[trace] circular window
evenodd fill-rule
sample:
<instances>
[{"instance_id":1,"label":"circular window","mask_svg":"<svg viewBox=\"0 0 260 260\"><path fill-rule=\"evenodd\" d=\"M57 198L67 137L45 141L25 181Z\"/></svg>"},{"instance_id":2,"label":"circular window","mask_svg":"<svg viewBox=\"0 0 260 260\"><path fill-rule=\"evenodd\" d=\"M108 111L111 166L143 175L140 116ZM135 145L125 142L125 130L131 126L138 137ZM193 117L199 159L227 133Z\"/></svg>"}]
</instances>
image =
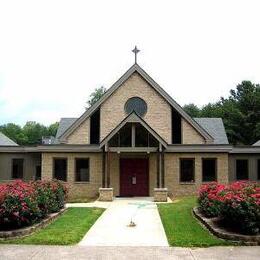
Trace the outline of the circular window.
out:
<instances>
[{"instance_id":1,"label":"circular window","mask_svg":"<svg viewBox=\"0 0 260 260\"><path fill-rule=\"evenodd\" d=\"M125 112L128 114L132 113L134 111L137 115L142 116L144 116L147 111L147 106L146 102L142 99L138 97L133 97L129 99L128 99L125 105Z\"/></svg>"}]
</instances>

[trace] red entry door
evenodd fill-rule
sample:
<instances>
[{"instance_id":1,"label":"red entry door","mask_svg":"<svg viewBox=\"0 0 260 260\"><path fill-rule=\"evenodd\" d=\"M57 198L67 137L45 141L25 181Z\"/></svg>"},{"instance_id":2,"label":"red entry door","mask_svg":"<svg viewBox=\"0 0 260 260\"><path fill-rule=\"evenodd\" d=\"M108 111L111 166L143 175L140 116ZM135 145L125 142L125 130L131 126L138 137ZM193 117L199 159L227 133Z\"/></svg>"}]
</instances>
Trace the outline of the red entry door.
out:
<instances>
[{"instance_id":1,"label":"red entry door","mask_svg":"<svg viewBox=\"0 0 260 260\"><path fill-rule=\"evenodd\" d=\"M148 159L139 159L121 158L120 161L120 196L149 196L149 188Z\"/></svg>"}]
</instances>

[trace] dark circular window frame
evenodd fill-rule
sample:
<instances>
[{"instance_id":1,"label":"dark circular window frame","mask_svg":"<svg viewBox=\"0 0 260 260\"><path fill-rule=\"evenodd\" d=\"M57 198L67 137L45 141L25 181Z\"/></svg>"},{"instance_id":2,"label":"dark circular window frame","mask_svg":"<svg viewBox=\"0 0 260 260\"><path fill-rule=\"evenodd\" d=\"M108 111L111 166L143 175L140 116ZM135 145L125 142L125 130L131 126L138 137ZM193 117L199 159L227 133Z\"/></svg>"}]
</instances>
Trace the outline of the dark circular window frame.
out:
<instances>
[{"instance_id":1,"label":"dark circular window frame","mask_svg":"<svg viewBox=\"0 0 260 260\"><path fill-rule=\"evenodd\" d=\"M131 97L128 99L127 100L125 103L124 108L125 113L128 115L132 113L134 111L138 116L143 117L145 116L147 112L148 106L144 99L141 98L137 96L132 96L134 97ZM128 112L127 109L127 105L130 100L132 100L133 99L138 99L142 101L145 106L145 110L144 112L140 114L134 110L132 112Z\"/></svg>"}]
</instances>

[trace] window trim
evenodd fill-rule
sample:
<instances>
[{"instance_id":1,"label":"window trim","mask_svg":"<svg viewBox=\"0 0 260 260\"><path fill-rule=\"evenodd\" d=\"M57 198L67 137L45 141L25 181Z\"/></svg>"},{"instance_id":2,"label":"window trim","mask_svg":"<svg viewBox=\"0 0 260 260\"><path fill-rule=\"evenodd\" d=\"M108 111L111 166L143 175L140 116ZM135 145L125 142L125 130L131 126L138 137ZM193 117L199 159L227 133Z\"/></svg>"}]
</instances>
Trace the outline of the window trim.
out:
<instances>
[{"instance_id":1,"label":"window trim","mask_svg":"<svg viewBox=\"0 0 260 260\"><path fill-rule=\"evenodd\" d=\"M201 179L203 183L208 183L213 181L204 181L203 178L203 161L206 160L215 160L215 173L214 180L212 180L217 182L218 180L218 158L214 157L202 157L201 160Z\"/></svg>"},{"instance_id":2,"label":"window trim","mask_svg":"<svg viewBox=\"0 0 260 260\"><path fill-rule=\"evenodd\" d=\"M12 158L11 161L11 178L12 180L23 179L24 177L24 169L25 165L24 163L25 159L23 158ZM22 160L22 177L20 178L14 178L13 175L13 170L14 160Z\"/></svg>"},{"instance_id":3,"label":"window trim","mask_svg":"<svg viewBox=\"0 0 260 260\"><path fill-rule=\"evenodd\" d=\"M68 158L66 157L53 157L52 164L52 178L55 179L56 179L55 176L55 160L66 160L66 181L61 180L59 181L68 182Z\"/></svg>"},{"instance_id":4,"label":"window trim","mask_svg":"<svg viewBox=\"0 0 260 260\"><path fill-rule=\"evenodd\" d=\"M185 158L179 158L179 184L187 184L194 185L196 183L195 176L195 160L194 156L193 158L189 157L187 158L183 157ZM193 181L181 181L181 170L182 170L181 166L181 162L186 160L192 160L193 164L193 171L192 173L193 177Z\"/></svg>"},{"instance_id":5,"label":"window trim","mask_svg":"<svg viewBox=\"0 0 260 260\"><path fill-rule=\"evenodd\" d=\"M91 161L89 157L75 157L74 160L74 183L79 184L90 183L90 161ZM89 180L87 181L77 181L76 176L77 178L77 169L76 165L77 167L76 162L78 160L79 160L82 159L88 160L89 172Z\"/></svg>"}]
</instances>

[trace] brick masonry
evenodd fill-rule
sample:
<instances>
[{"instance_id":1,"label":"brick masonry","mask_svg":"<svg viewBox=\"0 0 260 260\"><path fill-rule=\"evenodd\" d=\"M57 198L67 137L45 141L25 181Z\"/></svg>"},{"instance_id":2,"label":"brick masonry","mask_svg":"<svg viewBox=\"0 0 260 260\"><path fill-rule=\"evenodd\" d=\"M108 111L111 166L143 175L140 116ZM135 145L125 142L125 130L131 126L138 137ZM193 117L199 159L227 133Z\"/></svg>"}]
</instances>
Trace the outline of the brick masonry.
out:
<instances>
[{"instance_id":1,"label":"brick masonry","mask_svg":"<svg viewBox=\"0 0 260 260\"><path fill-rule=\"evenodd\" d=\"M154 201L157 202L167 202L168 193L168 189L166 188L155 188L154 191Z\"/></svg>"},{"instance_id":2,"label":"brick masonry","mask_svg":"<svg viewBox=\"0 0 260 260\"><path fill-rule=\"evenodd\" d=\"M228 183L228 153L165 153L165 186L168 190L168 194L171 196L180 196L196 194L202 182L202 158L217 158L217 180L222 183ZM102 187L102 154L96 153L42 153L42 179L52 179L53 173L53 158L68 158L68 183L70 192L69 195L70 199L77 198L85 198L98 196L100 187ZM113 190L114 197L120 195L120 157L128 157L130 156L135 157L138 155L130 154L123 154L111 153L111 162L110 166L111 182L111 186ZM180 177L180 171L179 164L180 158L195 158L195 183L180 183L179 179ZM90 158L90 182L75 182L75 158ZM142 155L149 158L149 196L154 196L154 188L156 188L157 161L155 152L150 154Z\"/></svg>"},{"instance_id":3,"label":"brick masonry","mask_svg":"<svg viewBox=\"0 0 260 260\"><path fill-rule=\"evenodd\" d=\"M181 124L182 122L182 143L185 144L205 144L205 139L189 124L186 120L182 119Z\"/></svg>"},{"instance_id":4,"label":"brick masonry","mask_svg":"<svg viewBox=\"0 0 260 260\"><path fill-rule=\"evenodd\" d=\"M75 129L68 138L67 141L68 144L89 144L90 140L89 142L90 124L90 119L88 118L76 129Z\"/></svg>"},{"instance_id":5,"label":"brick masonry","mask_svg":"<svg viewBox=\"0 0 260 260\"><path fill-rule=\"evenodd\" d=\"M217 158L217 181L221 183L228 183L228 153L165 153L165 184L168 189L169 196L182 196L196 194L199 188L202 183L202 158ZM195 158L195 183L180 183L180 158Z\"/></svg>"},{"instance_id":6,"label":"brick masonry","mask_svg":"<svg viewBox=\"0 0 260 260\"><path fill-rule=\"evenodd\" d=\"M101 140L124 119L127 115L125 112L124 107L126 102L129 98L137 96L145 100L147 104L147 112L144 117L144 120L163 138L170 143L171 141L171 107L138 73L134 73L131 77L106 100L101 106L101 111L100 115L102 124L101 125Z\"/></svg>"},{"instance_id":7,"label":"brick masonry","mask_svg":"<svg viewBox=\"0 0 260 260\"><path fill-rule=\"evenodd\" d=\"M69 190L69 199L80 198L86 198L97 197L99 189L102 184L102 153L42 153L42 179L49 180L53 178L53 158L67 158L67 178ZM75 158L89 158L90 172L90 182L75 182Z\"/></svg>"},{"instance_id":8,"label":"brick masonry","mask_svg":"<svg viewBox=\"0 0 260 260\"><path fill-rule=\"evenodd\" d=\"M113 201L113 188L100 188L99 191L99 201Z\"/></svg>"}]
</instances>

